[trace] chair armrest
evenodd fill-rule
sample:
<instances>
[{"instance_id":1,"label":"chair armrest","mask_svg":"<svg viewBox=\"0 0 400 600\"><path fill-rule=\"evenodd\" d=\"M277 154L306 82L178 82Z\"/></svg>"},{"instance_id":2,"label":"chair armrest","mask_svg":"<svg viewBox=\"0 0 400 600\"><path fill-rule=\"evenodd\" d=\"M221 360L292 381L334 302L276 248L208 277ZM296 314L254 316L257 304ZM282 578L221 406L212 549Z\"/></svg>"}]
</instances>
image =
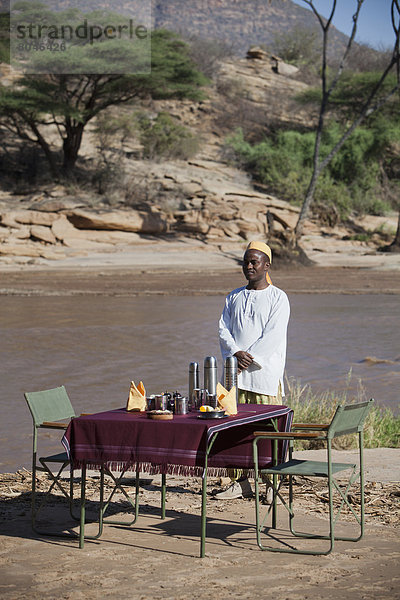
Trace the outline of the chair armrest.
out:
<instances>
[{"instance_id":1,"label":"chair armrest","mask_svg":"<svg viewBox=\"0 0 400 600\"><path fill-rule=\"evenodd\" d=\"M80 416L89 416L93 414L94 413L80 413Z\"/></svg>"},{"instance_id":2,"label":"chair armrest","mask_svg":"<svg viewBox=\"0 0 400 600\"><path fill-rule=\"evenodd\" d=\"M41 427L59 429L67 429L68 425L68 423L54 422L44 422L39 426Z\"/></svg>"},{"instance_id":3,"label":"chair armrest","mask_svg":"<svg viewBox=\"0 0 400 600\"><path fill-rule=\"evenodd\" d=\"M318 438L323 439L319 432L273 432L257 431L253 433L253 437L262 437L268 439L279 439L283 440L300 439L311 439Z\"/></svg>"},{"instance_id":4,"label":"chair armrest","mask_svg":"<svg viewBox=\"0 0 400 600\"><path fill-rule=\"evenodd\" d=\"M293 423L292 428L293 429L307 429L322 430L326 430L329 428L329 424L323 424L303 423Z\"/></svg>"}]
</instances>

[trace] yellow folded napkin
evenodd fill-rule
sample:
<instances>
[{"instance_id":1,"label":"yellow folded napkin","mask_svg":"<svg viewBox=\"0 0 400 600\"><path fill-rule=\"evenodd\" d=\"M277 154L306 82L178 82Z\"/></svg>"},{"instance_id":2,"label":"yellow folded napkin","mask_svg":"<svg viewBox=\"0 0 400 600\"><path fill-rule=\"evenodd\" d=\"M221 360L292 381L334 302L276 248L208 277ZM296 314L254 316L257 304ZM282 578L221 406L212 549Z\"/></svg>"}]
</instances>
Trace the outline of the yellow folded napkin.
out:
<instances>
[{"instance_id":1,"label":"yellow folded napkin","mask_svg":"<svg viewBox=\"0 0 400 600\"><path fill-rule=\"evenodd\" d=\"M238 411L237 412L236 390L236 386L233 386L229 392L219 383L217 383L217 389L216 389L218 401L218 405L229 415L236 415Z\"/></svg>"},{"instance_id":2,"label":"yellow folded napkin","mask_svg":"<svg viewBox=\"0 0 400 600\"><path fill-rule=\"evenodd\" d=\"M147 406L146 399L146 392L142 381L141 380L137 387L134 382L135 381L131 381L129 395L126 407L126 411L145 411Z\"/></svg>"}]
</instances>

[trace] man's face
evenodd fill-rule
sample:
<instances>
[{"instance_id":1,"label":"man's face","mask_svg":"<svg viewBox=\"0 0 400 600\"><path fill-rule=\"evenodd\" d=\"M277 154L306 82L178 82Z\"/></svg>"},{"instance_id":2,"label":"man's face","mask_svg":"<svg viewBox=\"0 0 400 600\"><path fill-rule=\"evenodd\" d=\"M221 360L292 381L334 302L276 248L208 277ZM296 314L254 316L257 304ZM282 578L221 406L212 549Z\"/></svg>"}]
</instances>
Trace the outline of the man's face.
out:
<instances>
[{"instance_id":1,"label":"man's face","mask_svg":"<svg viewBox=\"0 0 400 600\"><path fill-rule=\"evenodd\" d=\"M266 278L266 273L270 265L269 260L267 255L257 250L252 249L245 252L243 260L242 267L245 278L250 282L253 283L260 281Z\"/></svg>"}]
</instances>

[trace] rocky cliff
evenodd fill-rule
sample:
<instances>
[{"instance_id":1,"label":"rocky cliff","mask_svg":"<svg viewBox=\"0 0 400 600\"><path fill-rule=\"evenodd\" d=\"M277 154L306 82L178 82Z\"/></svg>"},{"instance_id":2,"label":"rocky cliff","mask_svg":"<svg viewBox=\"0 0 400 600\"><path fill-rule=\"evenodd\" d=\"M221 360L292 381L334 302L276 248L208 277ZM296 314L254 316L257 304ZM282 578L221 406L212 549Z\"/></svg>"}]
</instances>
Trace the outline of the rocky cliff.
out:
<instances>
[{"instance_id":1,"label":"rocky cliff","mask_svg":"<svg viewBox=\"0 0 400 600\"><path fill-rule=\"evenodd\" d=\"M275 35L291 30L294 26L317 27L315 18L310 11L292 2L278 0L159 0L153 2L153 15L155 27L159 28L163 27L184 34L194 35L207 39L219 40L232 47L234 51L242 55L246 52L250 45L255 44L267 46L272 43ZM333 27L331 40L337 48L344 45L347 37Z\"/></svg>"}]
</instances>

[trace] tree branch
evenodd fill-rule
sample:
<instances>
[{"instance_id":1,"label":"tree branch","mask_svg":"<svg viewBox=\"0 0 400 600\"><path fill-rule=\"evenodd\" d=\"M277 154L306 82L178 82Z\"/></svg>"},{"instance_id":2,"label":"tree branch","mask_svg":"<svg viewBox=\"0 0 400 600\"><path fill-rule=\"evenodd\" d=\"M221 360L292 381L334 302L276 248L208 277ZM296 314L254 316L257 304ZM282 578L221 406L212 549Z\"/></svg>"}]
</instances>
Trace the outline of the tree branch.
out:
<instances>
[{"instance_id":1,"label":"tree branch","mask_svg":"<svg viewBox=\"0 0 400 600\"><path fill-rule=\"evenodd\" d=\"M352 18L353 22L352 30L344 53L334 78L327 93L328 97L329 98L336 87L344 68L355 37L357 28L358 20L361 8L364 0L357 0L357 8L355 13Z\"/></svg>"},{"instance_id":2,"label":"tree branch","mask_svg":"<svg viewBox=\"0 0 400 600\"><path fill-rule=\"evenodd\" d=\"M303 0L313 11L319 21L323 31L322 69L321 78L322 93L319 116L315 140L313 162L313 170L306 194L295 229L296 239L301 237L304 221L308 213L313 198L317 180L321 172L330 162L353 132L366 116L371 114L383 106L396 91L400 89L399 64L399 32L400 26L396 20L395 10L398 18L400 14L400 0L392 0L391 11L392 23L396 36L392 57L377 83L362 106L358 116L325 158L320 163L320 147L328 102L340 79L356 34L357 26L360 13L364 0L357 0L357 8L352 18L353 22L352 30L345 50L335 76L328 90L326 73L327 59L327 44L329 27L336 8L336 0L333 1L330 18L325 25L312 0ZM397 72L397 85L385 96L372 105L387 76L395 65Z\"/></svg>"}]
</instances>

